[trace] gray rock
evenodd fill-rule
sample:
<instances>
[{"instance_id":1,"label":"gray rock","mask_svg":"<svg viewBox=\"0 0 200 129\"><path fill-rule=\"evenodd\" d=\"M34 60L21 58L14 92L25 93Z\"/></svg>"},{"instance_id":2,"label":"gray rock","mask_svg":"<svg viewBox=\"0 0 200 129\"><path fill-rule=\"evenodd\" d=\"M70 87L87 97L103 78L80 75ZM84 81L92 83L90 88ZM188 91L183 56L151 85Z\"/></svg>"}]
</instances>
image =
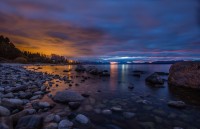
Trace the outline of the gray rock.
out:
<instances>
[{"instance_id":1,"label":"gray rock","mask_svg":"<svg viewBox=\"0 0 200 129\"><path fill-rule=\"evenodd\" d=\"M164 84L164 80L156 73L154 73L152 74L145 79L146 82L154 86L164 85L162 84Z\"/></svg>"},{"instance_id":2,"label":"gray rock","mask_svg":"<svg viewBox=\"0 0 200 129\"><path fill-rule=\"evenodd\" d=\"M23 109L23 106L24 102L20 99L11 99L6 98L2 99L2 105L12 110L17 109L21 109L19 110Z\"/></svg>"},{"instance_id":3,"label":"gray rock","mask_svg":"<svg viewBox=\"0 0 200 129\"><path fill-rule=\"evenodd\" d=\"M42 127L43 120L41 116L33 115L28 115L30 116L25 116L19 119L19 120L15 129L41 129Z\"/></svg>"},{"instance_id":4,"label":"gray rock","mask_svg":"<svg viewBox=\"0 0 200 129\"><path fill-rule=\"evenodd\" d=\"M59 115L55 115L54 118L55 123L56 122L60 122L61 118Z\"/></svg>"},{"instance_id":5,"label":"gray rock","mask_svg":"<svg viewBox=\"0 0 200 129\"><path fill-rule=\"evenodd\" d=\"M90 121L89 120L85 115L79 114L78 114L75 119L80 123L82 124L86 124Z\"/></svg>"},{"instance_id":6,"label":"gray rock","mask_svg":"<svg viewBox=\"0 0 200 129\"><path fill-rule=\"evenodd\" d=\"M10 111L6 108L2 106L0 106L0 117L5 116L9 116L10 115Z\"/></svg>"},{"instance_id":7,"label":"gray rock","mask_svg":"<svg viewBox=\"0 0 200 129\"><path fill-rule=\"evenodd\" d=\"M74 102L81 101L84 99L80 94L74 91L70 90L64 90L66 91L61 91L57 92L55 96L53 98L54 101L62 103Z\"/></svg>"},{"instance_id":8,"label":"gray rock","mask_svg":"<svg viewBox=\"0 0 200 129\"><path fill-rule=\"evenodd\" d=\"M36 112L36 110L34 109L24 109L24 111L28 112L29 115L35 114Z\"/></svg>"},{"instance_id":9,"label":"gray rock","mask_svg":"<svg viewBox=\"0 0 200 129\"><path fill-rule=\"evenodd\" d=\"M18 98L19 97L21 99L28 99L32 97L32 93L28 92L19 92Z\"/></svg>"},{"instance_id":10,"label":"gray rock","mask_svg":"<svg viewBox=\"0 0 200 129\"><path fill-rule=\"evenodd\" d=\"M44 120L44 122L52 122L54 119L55 115L54 114L50 114L46 116Z\"/></svg>"},{"instance_id":11,"label":"gray rock","mask_svg":"<svg viewBox=\"0 0 200 129\"><path fill-rule=\"evenodd\" d=\"M110 109L114 112L122 112L122 108L120 107L113 107Z\"/></svg>"},{"instance_id":12,"label":"gray rock","mask_svg":"<svg viewBox=\"0 0 200 129\"><path fill-rule=\"evenodd\" d=\"M170 101L168 102L168 106L169 106L177 108L185 108L186 106L186 104L182 101Z\"/></svg>"},{"instance_id":13,"label":"gray rock","mask_svg":"<svg viewBox=\"0 0 200 129\"><path fill-rule=\"evenodd\" d=\"M4 94L3 97L6 98L14 98L14 97L13 93L6 93L8 94Z\"/></svg>"},{"instance_id":14,"label":"gray rock","mask_svg":"<svg viewBox=\"0 0 200 129\"><path fill-rule=\"evenodd\" d=\"M19 85L21 86L13 87L6 92L14 92L25 91L27 88L27 86L23 86Z\"/></svg>"},{"instance_id":15,"label":"gray rock","mask_svg":"<svg viewBox=\"0 0 200 129\"><path fill-rule=\"evenodd\" d=\"M72 127L73 125L74 124L70 121L66 119L65 119L61 121L60 120L58 127L58 129L67 129Z\"/></svg>"},{"instance_id":16,"label":"gray rock","mask_svg":"<svg viewBox=\"0 0 200 129\"><path fill-rule=\"evenodd\" d=\"M30 98L30 100L42 99L41 98L43 97L40 95L36 95Z\"/></svg>"},{"instance_id":17,"label":"gray rock","mask_svg":"<svg viewBox=\"0 0 200 129\"><path fill-rule=\"evenodd\" d=\"M0 88L0 92L4 92L5 89L1 87Z\"/></svg>"},{"instance_id":18,"label":"gray rock","mask_svg":"<svg viewBox=\"0 0 200 129\"><path fill-rule=\"evenodd\" d=\"M111 115L112 113L112 111L108 109L106 109L101 112L105 115Z\"/></svg>"}]
</instances>

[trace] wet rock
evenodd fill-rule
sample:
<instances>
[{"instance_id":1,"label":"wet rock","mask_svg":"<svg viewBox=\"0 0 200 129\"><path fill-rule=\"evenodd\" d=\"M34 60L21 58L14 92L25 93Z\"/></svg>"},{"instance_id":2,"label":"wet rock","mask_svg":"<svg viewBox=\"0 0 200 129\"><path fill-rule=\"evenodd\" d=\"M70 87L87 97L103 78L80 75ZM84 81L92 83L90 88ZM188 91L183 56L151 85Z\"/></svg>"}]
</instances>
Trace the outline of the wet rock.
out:
<instances>
[{"instance_id":1,"label":"wet rock","mask_svg":"<svg viewBox=\"0 0 200 129\"><path fill-rule=\"evenodd\" d=\"M129 119L134 117L135 115L135 113L129 112L124 112L123 115L126 119Z\"/></svg>"},{"instance_id":2,"label":"wet rock","mask_svg":"<svg viewBox=\"0 0 200 129\"><path fill-rule=\"evenodd\" d=\"M16 86L18 87L13 87L10 89L5 92L14 92L25 91L27 88L27 86Z\"/></svg>"},{"instance_id":3,"label":"wet rock","mask_svg":"<svg viewBox=\"0 0 200 129\"><path fill-rule=\"evenodd\" d=\"M43 120L41 116L33 115L28 115L30 116L25 116L19 119L19 120L15 129L41 129L42 127Z\"/></svg>"},{"instance_id":4,"label":"wet rock","mask_svg":"<svg viewBox=\"0 0 200 129\"><path fill-rule=\"evenodd\" d=\"M64 90L66 91L61 91L57 92L55 96L53 98L54 101L62 103L74 102L81 101L84 99L80 94L74 91L70 90Z\"/></svg>"},{"instance_id":5,"label":"wet rock","mask_svg":"<svg viewBox=\"0 0 200 129\"><path fill-rule=\"evenodd\" d=\"M199 80L200 74L200 62L178 62L180 63L176 63L171 66L169 72L169 76L168 81L169 85L174 86L183 87L187 87L196 89L200 89L200 78Z\"/></svg>"},{"instance_id":6,"label":"wet rock","mask_svg":"<svg viewBox=\"0 0 200 129\"><path fill-rule=\"evenodd\" d=\"M43 97L40 95L36 95L34 96L33 96L29 99L32 100L41 99Z\"/></svg>"},{"instance_id":7,"label":"wet rock","mask_svg":"<svg viewBox=\"0 0 200 129\"><path fill-rule=\"evenodd\" d=\"M3 97L4 98L14 98L14 97L13 93L6 93L8 94L4 94Z\"/></svg>"},{"instance_id":8,"label":"wet rock","mask_svg":"<svg viewBox=\"0 0 200 129\"><path fill-rule=\"evenodd\" d=\"M13 125L12 118L10 117L0 117L0 129L13 129Z\"/></svg>"},{"instance_id":9,"label":"wet rock","mask_svg":"<svg viewBox=\"0 0 200 129\"><path fill-rule=\"evenodd\" d=\"M143 99L135 101L138 103L147 104L151 104L151 102L146 100L141 100Z\"/></svg>"},{"instance_id":10,"label":"wet rock","mask_svg":"<svg viewBox=\"0 0 200 129\"><path fill-rule=\"evenodd\" d=\"M4 92L6 90L4 88L0 87L0 92Z\"/></svg>"},{"instance_id":11,"label":"wet rock","mask_svg":"<svg viewBox=\"0 0 200 129\"><path fill-rule=\"evenodd\" d=\"M52 122L54 119L55 115L54 114L50 114L46 116L44 120L44 122Z\"/></svg>"},{"instance_id":12,"label":"wet rock","mask_svg":"<svg viewBox=\"0 0 200 129\"><path fill-rule=\"evenodd\" d=\"M32 93L30 92L19 92L18 98L19 97L21 99L28 99L32 97Z\"/></svg>"},{"instance_id":13,"label":"wet rock","mask_svg":"<svg viewBox=\"0 0 200 129\"><path fill-rule=\"evenodd\" d=\"M152 74L145 79L146 82L152 85L158 86L159 85L163 85L164 84L164 80L156 73L154 73Z\"/></svg>"},{"instance_id":14,"label":"wet rock","mask_svg":"<svg viewBox=\"0 0 200 129\"><path fill-rule=\"evenodd\" d=\"M182 101L170 101L168 102L168 106L169 106L177 108L185 108L186 106L186 104Z\"/></svg>"},{"instance_id":15,"label":"wet rock","mask_svg":"<svg viewBox=\"0 0 200 129\"><path fill-rule=\"evenodd\" d=\"M56 123L49 123L43 128L46 129L58 129L58 124Z\"/></svg>"},{"instance_id":16,"label":"wet rock","mask_svg":"<svg viewBox=\"0 0 200 129\"><path fill-rule=\"evenodd\" d=\"M34 109L24 109L23 111L27 112L30 116L31 115L36 113L36 110Z\"/></svg>"},{"instance_id":17,"label":"wet rock","mask_svg":"<svg viewBox=\"0 0 200 129\"><path fill-rule=\"evenodd\" d=\"M49 109L53 108L54 105L49 104L51 103L45 102L33 102L32 105L33 108L37 110L42 109Z\"/></svg>"},{"instance_id":18,"label":"wet rock","mask_svg":"<svg viewBox=\"0 0 200 129\"><path fill-rule=\"evenodd\" d=\"M70 108L70 109L75 110L79 108L81 104L80 102L69 102L68 104Z\"/></svg>"},{"instance_id":19,"label":"wet rock","mask_svg":"<svg viewBox=\"0 0 200 129\"><path fill-rule=\"evenodd\" d=\"M0 106L0 117L5 116L9 116L10 115L10 111L6 108L2 106Z\"/></svg>"},{"instance_id":20,"label":"wet rock","mask_svg":"<svg viewBox=\"0 0 200 129\"><path fill-rule=\"evenodd\" d=\"M89 120L85 115L79 114L78 114L75 119L80 123L82 124L86 124L90 121Z\"/></svg>"},{"instance_id":21,"label":"wet rock","mask_svg":"<svg viewBox=\"0 0 200 129\"><path fill-rule=\"evenodd\" d=\"M67 129L72 127L73 125L74 124L70 121L66 119L65 119L61 121L60 120L58 127L58 129Z\"/></svg>"},{"instance_id":22,"label":"wet rock","mask_svg":"<svg viewBox=\"0 0 200 129\"><path fill-rule=\"evenodd\" d=\"M60 122L61 118L59 115L55 115L54 118L55 123L56 122Z\"/></svg>"},{"instance_id":23,"label":"wet rock","mask_svg":"<svg viewBox=\"0 0 200 129\"><path fill-rule=\"evenodd\" d=\"M107 115L111 115L112 113L112 111L108 109L106 109L102 111L102 114Z\"/></svg>"},{"instance_id":24,"label":"wet rock","mask_svg":"<svg viewBox=\"0 0 200 129\"><path fill-rule=\"evenodd\" d=\"M114 112L122 112L123 111L121 107L113 107L110 109Z\"/></svg>"},{"instance_id":25,"label":"wet rock","mask_svg":"<svg viewBox=\"0 0 200 129\"><path fill-rule=\"evenodd\" d=\"M24 102L20 99L9 99L6 98L2 99L2 105L10 109L11 110L18 109L22 110L23 108L23 106Z\"/></svg>"}]
</instances>

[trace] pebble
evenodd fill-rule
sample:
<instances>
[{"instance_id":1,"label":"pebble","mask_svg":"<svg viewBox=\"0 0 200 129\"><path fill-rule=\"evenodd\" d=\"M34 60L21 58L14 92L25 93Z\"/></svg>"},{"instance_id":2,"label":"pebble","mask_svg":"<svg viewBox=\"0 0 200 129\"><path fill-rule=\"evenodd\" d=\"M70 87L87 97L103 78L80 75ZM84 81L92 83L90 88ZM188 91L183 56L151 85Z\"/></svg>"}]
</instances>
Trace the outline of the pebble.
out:
<instances>
[{"instance_id":1,"label":"pebble","mask_svg":"<svg viewBox=\"0 0 200 129\"><path fill-rule=\"evenodd\" d=\"M67 129L72 127L73 125L74 124L70 121L66 119L65 119L61 121L60 121L58 125L58 129Z\"/></svg>"},{"instance_id":2,"label":"pebble","mask_svg":"<svg viewBox=\"0 0 200 129\"><path fill-rule=\"evenodd\" d=\"M75 119L80 123L82 124L86 124L90 121L89 120L85 115L79 114L78 114Z\"/></svg>"}]
</instances>

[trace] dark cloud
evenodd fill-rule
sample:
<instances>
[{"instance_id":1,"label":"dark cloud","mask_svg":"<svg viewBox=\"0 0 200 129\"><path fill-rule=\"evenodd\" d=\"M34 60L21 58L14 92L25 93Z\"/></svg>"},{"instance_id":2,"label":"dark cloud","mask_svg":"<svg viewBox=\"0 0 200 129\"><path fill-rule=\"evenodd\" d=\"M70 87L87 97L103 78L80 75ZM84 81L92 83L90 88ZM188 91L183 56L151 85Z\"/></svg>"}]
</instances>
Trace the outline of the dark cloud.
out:
<instances>
[{"instance_id":1,"label":"dark cloud","mask_svg":"<svg viewBox=\"0 0 200 129\"><path fill-rule=\"evenodd\" d=\"M57 1L53 0L15 0L1 0L0 5L0 32L13 40L19 48L34 51L40 51L47 54L56 53L72 57L88 56L92 57L123 56L152 56L156 57L161 56L170 57L184 57L188 56L195 57L200 57L200 32L199 28L200 24L200 0L183 0L179 1L167 0L156 0L152 1L146 0L127 0L123 1L119 0L103 0L99 1L89 0L81 1L83 0L61 0Z\"/></svg>"}]
</instances>

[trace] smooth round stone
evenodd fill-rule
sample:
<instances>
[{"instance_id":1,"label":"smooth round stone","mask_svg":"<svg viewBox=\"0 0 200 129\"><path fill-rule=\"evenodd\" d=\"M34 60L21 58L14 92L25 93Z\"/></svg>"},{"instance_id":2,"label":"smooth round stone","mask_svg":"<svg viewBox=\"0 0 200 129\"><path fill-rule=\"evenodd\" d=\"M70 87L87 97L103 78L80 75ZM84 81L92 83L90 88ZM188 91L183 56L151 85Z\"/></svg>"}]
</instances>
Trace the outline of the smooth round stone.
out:
<instances>
[{"instance_id":1,"label":"smooth round stone","mask_svg":"<svg viewBox=\"0 0 200 129\"><path fill-rule=\"evenodd\" d=\"M38 105L40 108L49 108L51 105L47 102L39 102Z\"/></svg>"},{"instance_id":2,"label":"smooth round stone","mask_svg":"<svg viewBox=\"0 0 200 129\"><path fill-rule=\"evenodd\" d=\"M168 106L170 106L176 108L185 108L186 106L186 104L182 101L170 101L168 102Z\"/></svg>"},{"instance_id":3,"label":"smooth round stone","mask_svg":"<svg viewBox=\"0 0 200 129\"><path fill-rule=\"evenodd\" d=\"M79 114L78 114L75 119L80 123L82 124L86 124L90 121L89 120L85 115Z\"/></svg>"},{"instance_id":4,"label":"smooth round stone","mask_svg":"<svg viewBox=\"0 0 200 129\"><path fill-rule=\"evenodd\" d=\"M55 123L56 122L60 122L61 118L59 115L55 115L54 118Z\"/></svg>"},{"instance_id":5,"label":"smooth round stone","mask_svg":"<svg viewBox=\"0 0 200 129\"><path fill-rule=\"evenodd\" d=\"M0 106L0 117L3 116L9 116L10 115L10 111L6 108L2 106Z\"/></svg>"},{"instance_id":6,"label":"smooth round stone","mask_svg":"<svg viewBox=\"0 0 200 129\"><path fill-rule=\"evenodd\" d=\"M122 112L122 108L120 107L113 107L110 109L114 112Z\"/></svg>"},{"instance_id":7,"label":"smooth round stone","mask_svg":"<svg viewBox=\"0 0 200 129\"><path fill-rule=\"evenodd\" d=\"M112 113L112 111L108 109L106 109L101 112L105 115L111 115Z\"/></svg>"},{"instance_id":8,"label":"smooth round stone","mask_svg":"<svg viewBox=\"0 0 200 129\"><path fill-rule=\"evenodd\" d=\"M26 109L23 111L27 111L29 115L31 115L37 112L36 111L35 109Z\"/></svg>"},{"instance_id":9,"label":"smooth round stone","mask_svg":"<svg viewBox=\"0 0 200 129\"><path fill-rule=\"evenodd\" d=\"M65 119L61 121L60 122L58 126L58 129L65 129L69 128L73 126L73 123L70 121L66 119Z\"/></svg>"}]
</instances>

